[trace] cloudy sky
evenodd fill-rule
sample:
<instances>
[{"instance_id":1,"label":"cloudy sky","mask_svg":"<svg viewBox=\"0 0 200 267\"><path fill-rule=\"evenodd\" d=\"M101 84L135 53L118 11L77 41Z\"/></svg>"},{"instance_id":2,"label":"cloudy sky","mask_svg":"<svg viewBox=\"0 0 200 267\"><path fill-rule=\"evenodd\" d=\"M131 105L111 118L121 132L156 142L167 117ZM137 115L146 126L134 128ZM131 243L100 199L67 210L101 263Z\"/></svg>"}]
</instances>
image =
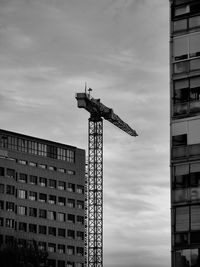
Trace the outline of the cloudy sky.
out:
<instances>
[{"instance_id":1,"label":"cloudy sky","mask_svg":"<svg viewBox=\"0 0 200 267\"><path fill-rule=\"evenodd\" d=\"M104 267L168 267L170 263L170 216L169 193L169 107L168 26L168 0L0 0L0 128L61 142L87 149L87 130L89 113L76 107L75 93L84 91L84 82L93 89L92 96L100 99L107 106L113 108L116 113L138 132L139 137L133 138L105 121L104 126Z\"/></svg>"}]
</instances>

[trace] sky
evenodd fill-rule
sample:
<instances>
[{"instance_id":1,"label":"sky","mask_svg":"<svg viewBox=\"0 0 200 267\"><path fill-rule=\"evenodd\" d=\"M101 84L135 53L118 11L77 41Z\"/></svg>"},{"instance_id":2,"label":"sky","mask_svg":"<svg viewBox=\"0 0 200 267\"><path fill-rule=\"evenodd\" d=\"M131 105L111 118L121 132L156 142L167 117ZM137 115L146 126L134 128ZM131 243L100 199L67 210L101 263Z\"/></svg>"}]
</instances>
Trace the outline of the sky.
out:
<instances>
[{"instance_id":1,"label":"sky","mask_svg":"<svg viewBox=\"0 0 200 267\"><path fill-rule=\"evenodd\" d=\"M169 19L168 0L4 0L0 0L0 128L71 145L87 150L88 138L88 123L89 113L83 109L78 109L75 94L84 92L85 82L92 90L92 97L101 99L102 103L113 109L116 114L138 132L139 136L135 138L128 135L108 122L104 121L104 267L170 267L170 236L169 137Z\"/></svg>"}]
</instances>

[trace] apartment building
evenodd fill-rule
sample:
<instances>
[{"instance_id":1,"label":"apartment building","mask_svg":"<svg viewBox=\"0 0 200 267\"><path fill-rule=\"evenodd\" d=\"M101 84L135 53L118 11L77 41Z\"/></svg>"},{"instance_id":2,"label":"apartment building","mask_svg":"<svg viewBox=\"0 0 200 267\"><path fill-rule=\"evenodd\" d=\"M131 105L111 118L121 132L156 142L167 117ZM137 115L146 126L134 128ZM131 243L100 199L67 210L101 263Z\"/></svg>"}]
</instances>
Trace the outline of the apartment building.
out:
<instances>
[{"instance_id":1,"label":"apartment building","mask_svg":"<svg viewBox=\"0 0 200 267\"><path fill-rule=\"evenodd\" d=\"M84 212L85 156L85 151L75 147L12 132L4 130L0 130L0 240L1 248L11 244L16 240L22 247L33 242L37 242L39 249L48 251L48 264L52 267L83 267L84 263Z\"/></svg>"}]
</instances>

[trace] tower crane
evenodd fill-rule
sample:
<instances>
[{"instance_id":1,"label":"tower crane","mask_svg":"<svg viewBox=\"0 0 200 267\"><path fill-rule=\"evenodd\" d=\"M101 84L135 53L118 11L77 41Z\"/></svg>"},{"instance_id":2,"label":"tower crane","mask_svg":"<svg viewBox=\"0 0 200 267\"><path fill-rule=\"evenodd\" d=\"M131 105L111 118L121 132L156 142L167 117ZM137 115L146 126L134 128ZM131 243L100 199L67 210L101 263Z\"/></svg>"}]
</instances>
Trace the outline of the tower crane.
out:
<instances>
[{"instance_id":1,"label":"tower crane","mask_svg":"<svg viewBox=\"0 0 200 267\"><path fill-rule=\"evenodd\" d=\"M93 89L88 89L88 94L85 88L85 93L77 93L76 95L77 103L79 108L83 108L90 113L90 117L88 123L88 172L86 182L86 196L85 219L85 267L103 267L103 119L107 120L128 134L136 137L137 135L136 131L132 129L129 125L122 120L114 113L113 109L109 108L100 102L100 99L95 99L91 97L90 93Z\"/></svg>"}]
</instances>

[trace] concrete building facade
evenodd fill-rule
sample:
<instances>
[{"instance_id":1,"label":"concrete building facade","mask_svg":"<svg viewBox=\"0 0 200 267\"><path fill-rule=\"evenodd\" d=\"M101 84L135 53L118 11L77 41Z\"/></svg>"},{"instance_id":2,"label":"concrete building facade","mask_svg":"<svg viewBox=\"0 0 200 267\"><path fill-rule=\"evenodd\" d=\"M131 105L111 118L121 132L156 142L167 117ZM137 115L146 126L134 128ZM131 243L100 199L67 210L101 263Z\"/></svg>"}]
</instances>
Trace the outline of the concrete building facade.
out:
<instances>
[{"instance_id":1,"label":"concrete building facade","mask_svg":"<svg viewBox=\"0 0 200 267\"><path fill-rule=\"evenodd\" d=\"M171 109L170 116L171 156L171 213L172 253L172 267L195 267L200 266L200 0L170 0L170 7L171 14L170 25L170 97Z\"/></svg>"},{"instance_id":2,"label":"concrete building facade","mask_svg":"<svg viewBox=\"0 0 200 267\"><path fill-rule=\"evenodd\" d=\"M48 251L49 266L54 267L84 267L84 211L85 199L84 195L85 173L85 151L75 147L62 144L7 131L0 129L0 239L1 247L8 245L17 240L20 245L25 246L29 243L36 241L39 249Z\"/></svg>"}]
</instances>

